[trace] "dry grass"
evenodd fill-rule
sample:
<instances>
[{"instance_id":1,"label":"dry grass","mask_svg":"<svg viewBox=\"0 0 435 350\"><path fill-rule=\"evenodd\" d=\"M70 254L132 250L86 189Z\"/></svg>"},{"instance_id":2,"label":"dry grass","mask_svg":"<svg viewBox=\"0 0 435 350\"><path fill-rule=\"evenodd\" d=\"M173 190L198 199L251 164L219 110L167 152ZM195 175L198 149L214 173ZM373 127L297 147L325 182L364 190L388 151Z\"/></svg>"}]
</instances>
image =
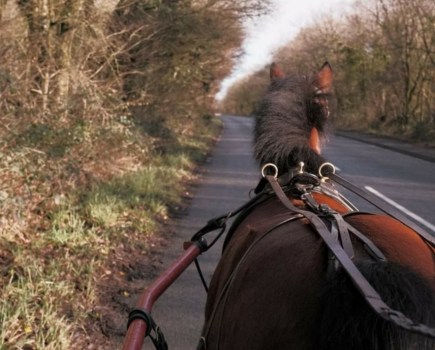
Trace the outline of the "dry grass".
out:
<instances>
[{"instance_id":1,"label":"dry grass","mask_svg":"<svg viewBox=\"0 0 435 350\"><path fill-rule=\"evenodd\" d=\"M137 135L132 124L129 133L117 133L117 126L109 132L86 130L92 137L77 143L65 139L64 132L43 131L51 134L39 140L34 126L30 137L23 138L14 144L3 145L0 163L2 188L0 192L2 212L0 231L0 259L2 263L0 279L0 349L67 349L79 341L85 344L88 336L87 328L98 329L100 320L96 312L101 306L100 294L105 292L105 286L101 284L101 275L110 280L111 275L104 275L109 270L122 270L123 266L115 267L111 265L113 255L120 254L128 236L129 245L140 254L145 248L146 237L151 237L159 230L159 222L167 220L169 207L179 202L184 182L191 179L196 160L202 158L219 128L215 122L207 120L197 135L189 134L179 138L174 150L162 155L143 152L147 142L146 135ZM72 135L78 130L70 129ZM23 133L31 134L24 128Z\"/></svg>"},{"instance_id":2,"label":"dry grass","mask_svg":"<svg viewBox=\"0 0 435 350\"><path fill-rule=\"evenodd\" d=\"M110 310L112 300L123 293L121 289L124 281L140 275L143 262L150 253L160 227L180 198L183 183L191 179L196 162L203 157L219 128L215 121L202 115L212 96L211 83L220 77L214 73L221 58L216 56L227 39L214 30L204 37L186 16L191 15L201 24L211 25L198 12L177 4L169 11L166 5L156 2L150 8L129 1L118 15L111 12L114 2L104 1L108 11L99 7L103 2L96 2L98 11L75 11L71 4L82 6L85 2L48 2L50 26L46 16L39 16L44 9L39 2L9 2L0 22L0 349L68 349L89 347L104 348L96 339L104 333L104 310ZM172 35L178 38L180 25L192 39L188 42L194 48L201 46L205 51L192 53L186 45L173 45ZM184 80L173 75L181 61L191 70ZM142 11L134 24L127 19L137 6ZM127 88L129 78L138 86L131 95ZM138 58L133 55L139 42L142 46ZM33 11L34 17L22 15L26 10ZM146 65L132 66L135 58ZM166 21L169 15L174 15L177 21ZM209 39L211 34L219 40L216 44ZM231 47L237 34L228 39ZM218 21L213 14L206 11L206 15ZM136 35L139 27L145 35ZM16 5L28 6L18 11ZM31 19L37 22L33 29Z\"/></svg>"}]
</instances>

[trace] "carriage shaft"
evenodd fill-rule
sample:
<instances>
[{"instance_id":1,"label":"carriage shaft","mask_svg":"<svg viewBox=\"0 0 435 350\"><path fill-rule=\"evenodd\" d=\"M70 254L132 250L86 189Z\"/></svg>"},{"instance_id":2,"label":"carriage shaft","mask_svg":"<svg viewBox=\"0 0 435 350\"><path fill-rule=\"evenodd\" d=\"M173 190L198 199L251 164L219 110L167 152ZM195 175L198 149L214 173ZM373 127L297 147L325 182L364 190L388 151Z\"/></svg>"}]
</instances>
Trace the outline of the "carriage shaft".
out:
<instances>
[{"instance_id":1,"label":"carriage shaft","mask_svg":"<svg viewBox=\"0 0 435 350\"><path fill-rule=\"evenodd\" d=\"M175 261L141 294L134 308L145 311L149 315L154 303L162 294L182 273L192 262L196 257L202 253L201 245L194 243L190 245L180 257ZM128 329L123 346L123 350L140 350L142 347L148 326L144 319L136 318L131 323Z\"/></svg>"}]
</instances>

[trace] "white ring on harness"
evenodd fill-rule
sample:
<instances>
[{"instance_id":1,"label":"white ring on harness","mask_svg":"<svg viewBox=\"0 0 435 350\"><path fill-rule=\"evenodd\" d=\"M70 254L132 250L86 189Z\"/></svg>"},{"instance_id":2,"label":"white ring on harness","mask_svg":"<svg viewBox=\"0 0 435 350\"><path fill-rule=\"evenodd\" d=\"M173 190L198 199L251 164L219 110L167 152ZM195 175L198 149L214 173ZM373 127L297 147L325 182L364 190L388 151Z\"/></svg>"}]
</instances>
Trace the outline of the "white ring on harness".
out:
<instances>
[{"instance_id":1,"label":"white ring on harness","mask_svg":"<svg viewBox=\"0 0 435 350\"><path fill-rule=\"evenodd\" d=\"M330 166L332 168L332 172L334 175L336 171L336 167L333 164L329 162L324 162L319 168L318 173L321 179L326 179L327 177L322 174L322 169L327 166Z\"/></svg>"},{"instance_id":2,"label":"white ring on harness","mask_svg":"<svg viewBox=\"0 0 435 350\"><path fill-rule=\"evenodd\" d=\"M274 172L273 177L276 179L278 175L278 169L276 165L272 163L268 163L264 165L261 170L262 177L265 178L267 175L265 171L266 171L266 169L270 167L273 168Z\"/></svg>"}]
</instances>

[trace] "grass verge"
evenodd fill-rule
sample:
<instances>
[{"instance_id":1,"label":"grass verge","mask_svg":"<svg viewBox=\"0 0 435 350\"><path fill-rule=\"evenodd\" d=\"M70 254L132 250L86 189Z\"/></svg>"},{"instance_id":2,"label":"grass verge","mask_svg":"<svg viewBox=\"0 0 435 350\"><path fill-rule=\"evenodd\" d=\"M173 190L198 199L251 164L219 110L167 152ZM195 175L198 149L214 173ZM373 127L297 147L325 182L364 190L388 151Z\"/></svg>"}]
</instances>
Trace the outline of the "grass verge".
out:
<instances>
[{"instance_id":1,"label":"grass verge","mask_svg":"<svg viewBox=\"0 0 435 350\"><path fill-rule=\"evenodd\" d=\"M185 183L194 177L193 171L198 161L204 158L220 128L219 122L211 118L195 128L195 134L187 134L178 138L176 144L167 146L164 152L155 152L143 162L130 167L119 176L101 177L82 186L75 186L70 190L51 195L52 206L44 206L41 201L33 210L37 212L40 219L35 225L28 225L28 230L20 230L18 226L6 225L0 226L0 349L66 349L101 348L94 334L105 332L101 316L106 301L120 293L127 293L118 281L132 278L136 274L135 257L143 259L152 253L152 242L156 239L161 223L168 219L170 208L179 203ZM4 196L2 204L6 207L6 202L19 200L6 192L2 192Z\"/></svg>"}]
</instances>

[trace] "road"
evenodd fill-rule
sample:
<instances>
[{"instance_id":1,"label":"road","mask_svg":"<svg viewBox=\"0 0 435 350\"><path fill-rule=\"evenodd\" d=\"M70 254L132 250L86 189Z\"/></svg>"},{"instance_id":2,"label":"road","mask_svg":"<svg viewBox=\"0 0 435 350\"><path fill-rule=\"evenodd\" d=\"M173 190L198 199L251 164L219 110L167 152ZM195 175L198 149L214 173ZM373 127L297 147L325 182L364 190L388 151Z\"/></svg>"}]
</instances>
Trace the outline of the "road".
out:
<instances>
[{"instance_id":1,"label":"road","mask_svg":"<svg viewBox=\"0 0 435 350\"><path fill-rule=\"evenodd\" d=\"M180 254L183 241L187 240L211 218L236 208L248 199L249 190L255 186L259 178L258 168L252 159L252 146L251 142L252 119L241 117L223 116L224 130L212 156L204 167L201 181L192 194L194 198L186 214L175 223L177 230L172 244L168 246L162 265L166 266ZM339 168L342 175L356 184L373 188L431 225L435 225L435 218L432 213L435 202L435 183L433 179L435 164L386 149L338 136L333 136L323 155ZM194 266L190 266L186 271L157 302L153 310L153 316L164 332L171 350L187 350L195 349L200 333L203 320L203 312L206 296ZM220 254L220 246L216 246L201 257L200 262L206 278L210 278ZM371 208L357 200L353 202L363 210L370 210ZM153 349L152 345L149 341L146 349ZM428 232L433 232L426 226Z\"/></svg>"},{"instance_id":2,"label":"road","mask_svg":"<svg viewBox=\"0 0 435 350\"><path fill-rule=\"evenodd\" d=\"M342 137L333 137L325 149L324 156L338 167L342 176L361 187L370 187L404 208L407 214L413 213L421 219L419 223L431 233L435 233L435 220L433 208L435 204L435 183L433 179L433 174L435 170L435 163L420 159L388 149ZM374 210L369 206L356 200L357 207L361 210Z\"/></svg>"},{"instance_id":3,"label":"road","mask_svg":"<svg viewBox=\"0 0 435 350\"><path fill-rule=\"evenodd\" d=\"M175 223L177 235L165 256L164 264L168 264L179 255L182 242L189 239L198 229L204 226L209 219L228 212L241 205L248 199L249 191L256 183L259 178L257 167L252 158L252 150L251 137L253 124L251 119L240 117L224 117L224 129L219 141L214 150L212 155L203 169L203 175L199 185L192 194L194 198L186 215ZM162 328L164 332L171 350L188 350L195 349L201 331L206 294L193 264L158 301L153 310L153 316ZM199 259L205 277L209 281L220 255L221 241Z\"/></svg>"}]
</instances>

